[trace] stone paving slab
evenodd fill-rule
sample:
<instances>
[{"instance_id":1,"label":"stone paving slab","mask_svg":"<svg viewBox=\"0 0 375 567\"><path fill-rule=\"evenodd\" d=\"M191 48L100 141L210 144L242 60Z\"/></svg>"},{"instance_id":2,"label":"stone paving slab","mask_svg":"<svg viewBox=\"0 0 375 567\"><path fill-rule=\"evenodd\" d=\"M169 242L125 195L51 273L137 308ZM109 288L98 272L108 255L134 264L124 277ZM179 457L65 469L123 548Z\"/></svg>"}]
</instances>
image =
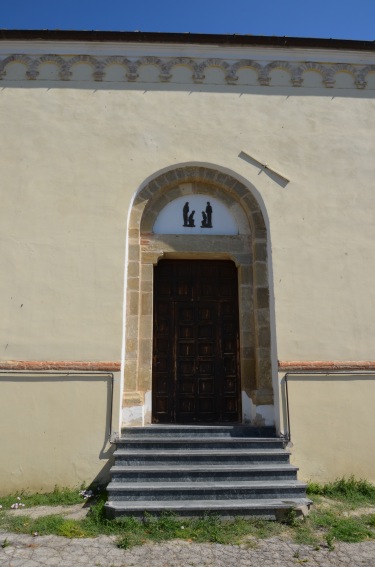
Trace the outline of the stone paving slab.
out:
<instances>
[{"instance_id":1,"label":"stone paving slab","mask_svg":"<svg viewBox=\"0 0 375 567\"><path fill-rule=\"evenodd\" d=\"M14 510L7 510L6 513L12 516L27 516L35 519L49 515L60 515L67 519L79 520L84 519L90 510L90 506L85 502L79 504L73 505L47 506L39 506L27 508L27 507Z\"/></svg>"},{"instance_id":2,"label":"stone paving slab","mask_svg":"<svg viewBox=\"0 0 375 567\"><path fill-rule=\"evenodd\" d=\"M146 567L295 567L301 565L308 567L375 567L375 541L364 542L356 544L336 543L333 552L324 547L314 551L310 546L299 545L277 538L255 541L255 547L212 544L199 544L176 540L159 544L148 544L127 550L122 550L116 547L116 538L105 536L89 539L68 539L56 536L30 536L4 532L0 532L0 545L7 539L9 544L5 548L0 547L0 567L74 567L82 565L88 567L138 567L142 565Z\"/></svg>"}]
</instances>

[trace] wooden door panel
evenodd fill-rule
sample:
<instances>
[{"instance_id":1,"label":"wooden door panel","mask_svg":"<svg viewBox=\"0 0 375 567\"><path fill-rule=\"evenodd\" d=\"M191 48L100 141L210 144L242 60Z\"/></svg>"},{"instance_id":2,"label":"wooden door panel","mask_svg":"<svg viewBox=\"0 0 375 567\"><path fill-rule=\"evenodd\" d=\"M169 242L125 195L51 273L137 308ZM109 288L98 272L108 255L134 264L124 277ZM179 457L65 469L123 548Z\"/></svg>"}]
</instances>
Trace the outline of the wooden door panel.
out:
<instances>
[{"instance_id":1,"label":"wooden door panel","mask_svg":"<svg viewBox=\"0 0 375 567\"><path fill-rule=\"evenodd\" d=\"M198 367L198 371L200 375L214 375L214 363L213 361L199 360Z\"/></svg>"},{"instance_id":2,"label":"wooden door panel","mask_svg":"<svg viewBox=\"0 0 375 567\"><path fill-rule=\"evenodd\" d=\"M215 381L213 376L209 378L205 377L201 377L199 380L198 389L198 394L214 394L215 388Z\"/></svg>"},{"instance_id":3,"label":"wooden door panel","mask_svg":"<svg viewBox=\"0 0 375 567\"><path fill-rule=\"evenodd\" d=\"M236 379L232 378L226 378L224 381L224 393L232 394L237 392L237 388Z\"/></svg>"},{"instance_id":4,"label":"wooden door panel","mask_svg":"<svg viewBox=\"0 0 375 567\"><path fill-rule=\"evenodd\" d=\"M153 422L176 422L186 423L238 421L240 408L239 401L240 387L238 365L238 295L237 272L233 262L209 261L163 261L155 268L154 289L154 343L153 366Z\"/></svg>"},{"instance_id":5,"label":"wooden door panel","mask_svg":"<svg viewBox=\"0 0 375 567\"><path fill-rule=\"evenodd\" d=\"M194 339L194 335L195 335L194 331L194 327L191 325L179 325L179 338L192 339Z\"/></svg>"}]
</instances>

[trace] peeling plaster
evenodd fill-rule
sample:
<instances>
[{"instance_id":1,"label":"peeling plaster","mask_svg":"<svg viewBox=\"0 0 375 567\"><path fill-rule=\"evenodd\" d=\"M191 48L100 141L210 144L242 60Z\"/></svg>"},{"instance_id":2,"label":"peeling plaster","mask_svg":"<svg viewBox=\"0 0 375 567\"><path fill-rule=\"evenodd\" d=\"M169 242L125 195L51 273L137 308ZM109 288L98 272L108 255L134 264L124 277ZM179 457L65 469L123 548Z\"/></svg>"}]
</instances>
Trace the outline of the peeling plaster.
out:
<instances>
[{"instance_id":1,"label":"peeling plaster","mask_svg":"<svg viewBox=\"0 0 375 567\"><path fill-rule=\"evenodd\" d=\"M122 410L122 423L123 427L143 426L143 406L132 406L130 407L124 407Z\"/></svg>"},{"instance_id":2,"label":"peeling plaster","mask_svg":"<svg viewBox=\"0 0 375 567\"><path fill-rule=\"evenodd\" d=\"M145 392L144 396L143 417L143 425L146 425L151 424L152 418L152 393L150 389L149 391Z\"/></svg>"},{"instance_id":3,"label":"peeling plaster","mask_svg":"<svg viewBox=\"0 0 375 567\"><path fill-rule=\"evenodd\" d=\"M246 392L242 390L242 401L243 423L252 425L257 426L275 426L275 410L273 405L262 405L256 406Z\"/></svg>"},{"instance_id":4,"label":"peeling plaster","mask_svg":"<svg viewBox=\"0 0 375 567\"><path fill-rule=\"evenodd\" d=\"M122 427L130 427L143 426L151 424L152 418L152 394L151 390L144 393L144 403L141 405L135 405L127 407L123 407L122 412Z\"/></svg>"}]
</instances>

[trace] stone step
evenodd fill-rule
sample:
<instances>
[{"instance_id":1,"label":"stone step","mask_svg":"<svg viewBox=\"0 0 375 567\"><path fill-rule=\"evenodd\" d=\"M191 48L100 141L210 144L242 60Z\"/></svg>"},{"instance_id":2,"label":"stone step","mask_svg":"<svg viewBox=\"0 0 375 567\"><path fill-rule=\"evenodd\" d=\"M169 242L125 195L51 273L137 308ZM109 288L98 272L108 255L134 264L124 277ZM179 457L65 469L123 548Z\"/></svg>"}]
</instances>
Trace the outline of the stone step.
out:
<instances>
[{"instance_id":1,"label":"stone step","mask_svg":"<svg viewBox=\"0 0 375 567\"><path fill-rule=\"evenodd\" d=\"M190 449L186 450L181 449L159 450L135 450L119 449L114 452L115 462L116 465L143 465L159 463L162 464L178 464L182 463L189 464L216 464L221 463L225 464L250 463L262 463L269 462L288 463L290 454L288 451L279 449L233 449L229 451L225 450Z\"/></svg>"},{"instance_id":2,"label":"stone step","mask_svg":"<svg viewBox=\"0 0 375 567\"><path fill-rule=\"evenodd\" d=\"M202 516L203 514L212 513L219 515L223 519L229 519L236 517L260 518L270 520L274 520L291 510L297 511L308 508L312 502L306 498L298 498L284 499L276 498L274 499L240 499L232 500L228 499L224 500L199 500L162 501L134 502L110 501L106 502L105 508L107 517L112 518L123 516L130 516L143 518L145 513L157 516L163 513L172 512L178 517L189 517Z\"/></svg>"},{"instance_id":3,"label":"stone step","mask_svg":"<svg viewBox=\"0 0 375 567\"><path fill-rule=\"evenodd\" d=\"M141 501L146 502L150 501L175 500L227 500L244 499L301 498L305 496L306 485L297 481L235 481L227 482L197 482L193 483L177 482L140 482L130 483L110 482L107 488L108 496L111 501Z\"/></svg>"},{"instance_id":4,"label":"stone step","mask_svg":"<svg viewBox=\"0 0 375 567\"><path fill-rule=\"evenodd\" d=\"M183 480L187 482L194 482L202 480L243 480L296 480L298 468L289 464L273 463L259 465L255 464L235 465L201 465L197 466L184 464L178 465L170 465L164 466L160 465L136 466L120 466L116 465L111 468L111 474L112 482L116 482L127 481L131 482L136 480L143 481L147 480L155 482Z\"/></svg>"},{"instance_id":5,"label":"stone step","mask_svg":"<svg viewBox=\"0 0 375 567\"><path fill-rule=\"evenodd\" d=\"M224 518L237 516L273 519L289 510L303 507L308 508L311 502L306 498L306 485L296 480L297 468L289 464L290 452L284 448L286 440L276 437L274 428L257 428L235 424L215 426L209 425L154 425L141 428L124 429L114 454L115 464L110 471L112 479L108 487L108 501L105 508L108 518L124 515L142 518L145 512L155 515L170 511L181 517L198 516L212 511Z\"/></svg>"},{"instance_id":6,"label":"stone step","mask_svg":"<svg viewBox=\"0 0 375 567\"><path fill-rule=\"evenodd\" d=\"M117 447L122 448L150 450L191 449L224 449L228 450L246 448L253 448L258 449L262 448L273 449L283 449L283 440L275 438L241 438L221 437L217 436L200 438L196 437L169 437L165 438L157 436L148 437L144 436L139 437L121 438L117 441Z\"/></svg>"},{"instance_id":7,"label":"stone step","mask_svg":"<svg viewBox=\"0 0 375 567\"><path fill-rule=\"evenodd\" d=\"M155 424L150 426L140 427L135 427L123 428L121 432L121 437L128 439L132 437L149 437L153 436L166 438L167 437L212 437L216 436L221 437L272 437L276 438L276 432L274 427L263 427L259 428L246 425L229 425L225 426L195 425L163 425Z\"/></svg>"}]
</instances>

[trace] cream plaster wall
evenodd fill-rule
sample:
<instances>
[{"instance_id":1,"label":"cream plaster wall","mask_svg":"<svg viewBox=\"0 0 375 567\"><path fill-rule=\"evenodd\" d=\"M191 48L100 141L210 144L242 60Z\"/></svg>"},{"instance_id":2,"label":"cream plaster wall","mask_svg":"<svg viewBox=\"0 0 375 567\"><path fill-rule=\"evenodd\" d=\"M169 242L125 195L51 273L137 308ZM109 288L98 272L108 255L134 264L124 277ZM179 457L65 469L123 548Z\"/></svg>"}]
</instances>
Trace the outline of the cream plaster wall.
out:
<instances>
[{"instance_id":1,"label":"cream plaster wall","mask_svg":"<svg viewBox=\"0 0 375 567\"><path fill-rule=\"evenodd\" d=\"M117 408L112 409L112 376L108 374L68 374L16 373L18 374L0 374L0 421L1 441L0 470L0 496L23 490L32 492L53 490L54 486L65 487L79 487L83 482L87 485L93 482L108 482L112 452L112 447L108 442L112 418L114 427L118 421ZM118 396L119 381L117 376L114 382L115 392Z\"/></svg>"},{"instance_id":2,"label":"cream plaster wall","mask_svg":"<svg viewBox=\"0 0 375 567\"><path fill-rule=\"evenodd\" d=\"M3 323L0 330L0 359L120 360L121 352L126 219L133 194L147 179L162 170L186 163L212 164L215 168L232 173L253 189L269 222L276 322L277 355L280 360L357 360L373 358L375 287L373 194L375 109L373 95L367 91L313 88L307 89L187 85L133 84L110 89L106 84L5 82L0 93L0 157L2 178L1 239L2 276L0 284ZM284 187L238 155L243 150L282 173L291 181Z\"/></svg>"},{"instance_id":3,"label":"cream plaster wall","mask_svg":"<svg viewBox=\"0 0 375 567\"><path fill-rule=\"evenodd\" d=\"M124 276L128 214L135 193L163 172L182 165L197 164L224 172L244 183L258 200L268 227L274 393L278 399L276 360L373 360L375 291L374 224L375 72L356 83L352 75L336 75L336 89L328 77L324 87L320 73L305 70L303 86L291 86L290 75L275 68L268 82L248 67L238 71L238 84L226 80L222 69L207 69L201 83L193 82L191 67L177 65L170 83L160 82L160 70L150 64L139 69L138 82L117 65L107 68L109 82L93 82L91 65L78 62L68 81L61 81L56 66L45 63L35 80L25 81L25 65L12 63L0 75L0 167L1 175L0 244L1 271L0 286L0 360L119 361L124 353ZM0 490L53 488L54 484L75 485L105 476L111 452L107 442L109 434L109 378L80 377L13 376L1 380L0 411L2 441ZM323 381L316 379L290 382L290 397L293 459L301 467L301 477L323 480L351 473L373 479L374 461L369 448L373 429L373 382L361 378ZM374 55L262 48L258 60L316 61L371 65ZM143 423L149 421L150 393L135 393L134 412ZM192 47L192 57L226 57L226 47ZM94 53L98 45L59 44L56 53ZM117 375L113 400L113 431L118 429L122 393ZM154 46L156 56L187 56L188 47ZM103 56L121 54L124 46L100 46ZM272 424L273 406L264 404L259 417ZM53 46L37 42L33 48L37 54L53 52ZM244 59L258 55L236 47L230 54ZM283 175L290 183L257 166L251 157ZM131 46L142 58L150 54L150 46ZM245 414L257 418L258 407L249 402ZM24 52L33 47L23 44L9 52ZM11 45L0 45L1 57ZM129 388L135 376L125 376Z\"/></svg>"},{"instance_id":4,"label":"cream plaster wall","mask_svg":"<svg viewBox=\"0 0 375 567\"><path fill-rule=\"evenodd\" d=\"M374 408L375 392L375 374L307 375L291 375L288 379L288 384L290 415L292 462L299 467L299 479L324 482L347 476L354 475L357 479L363 478L375 484L375 459L374 442L375 420Z\"/></svg>"}]
</instances>

